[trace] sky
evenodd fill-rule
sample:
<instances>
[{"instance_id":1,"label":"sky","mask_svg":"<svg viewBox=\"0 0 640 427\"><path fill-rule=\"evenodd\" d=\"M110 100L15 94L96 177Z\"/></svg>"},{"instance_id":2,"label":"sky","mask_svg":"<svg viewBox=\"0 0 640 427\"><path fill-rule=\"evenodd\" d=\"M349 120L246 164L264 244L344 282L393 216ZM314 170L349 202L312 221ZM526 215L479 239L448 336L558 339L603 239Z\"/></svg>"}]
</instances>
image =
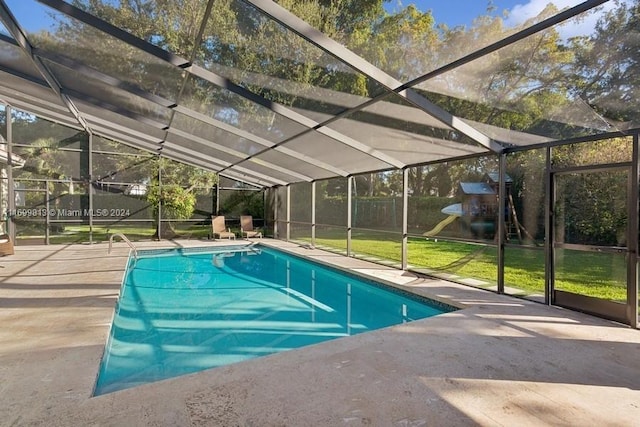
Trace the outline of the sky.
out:
<instances>
[{"instance_id":1,"label":"sky","mask_svg":"<svg viewBox=\"0 0 640 427\"><path fill-rule=\"evenodd\" d=\"M444 23L451 27L462 25L468 26L478 16L487 14L487 9L491 4L493 8L492 15L505 17L507 26L512 26L522 23L527 19L536 16L550 2L554 3L557 7L561 9L578 5L585 0L391 0L385 4L387 11L392 12L413 3L419 9L423 11L431 10L437 23ZM5 0L14 12L21 23L28 29L42 26L42 10L49 10L41 4L30 0ZM582 34L590 34L597 19L592 15L579 24L570 24L560 31L562 36L567 37ZM613 0L611 0L602 7L608 10L614 6ZM632 0L621 0L627 2Z\"/></svg>"},{"instance_id":2,"label":"sky","mask_svg":"<svg viewBox=\"0 0 640 427\"><path fill-rule=\"evenodd\" d=\"M421 11L431 10L437 23L444 23L451 27L462 25L468 26L477 16L486 15L488 6L492 5L495 10L490 15L505 17L507 26L515 26L537 15L546 7L548 3L552 3L560 9L572 7L581 3L585 0L445 0L391 0L386 6L387 11L391 12L399 7L413 4ZM568 37L587 34L591 33L597 19L595 15L592 15L579 23L566 24L560 32L563 37ZM613 8L615 2L609 1L602 6L605 11ZM631 0L622 0L626 3Z\"/></svg>"},{"instance_id":3,"label":"sky","mask_svg":"<svg viewBox=\"0 0 640 427\"><path fill-rule=\"evenodd\" d=\"M392 12L398 8L413 4L421 11L431 10L435 18L437 23L446 23L450 28L459 25L467 25L471 23L475 17L486 14L488 4L488 0L392 0L385 5L387 11ZM528 0L494 0L490 3L497 8L491 15L502 15L503 10L509 10L518 4L528 3Z\"/></svg>"}]
</instances>

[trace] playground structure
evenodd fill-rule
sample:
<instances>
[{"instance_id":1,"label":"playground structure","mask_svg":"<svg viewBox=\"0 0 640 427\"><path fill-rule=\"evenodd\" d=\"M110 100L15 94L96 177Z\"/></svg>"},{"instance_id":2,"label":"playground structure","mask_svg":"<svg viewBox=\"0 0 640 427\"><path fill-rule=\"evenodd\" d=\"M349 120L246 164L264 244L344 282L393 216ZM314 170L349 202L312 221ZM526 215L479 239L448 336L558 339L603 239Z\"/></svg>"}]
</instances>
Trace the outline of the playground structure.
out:
<instances>
[{"instance_id":1,"label":"playground structure","mask_svg":"<svg viewBox=\"0 0 640 427\"><path fill-rule=\"evenodd\" d=\"M423 233L422 235L427 237L431 237L437 235L442 232L445 227L452 223L463 215L462 205L461 203L458 203L447 206L441 210L442 213L448 215L445 219L439 222L435 227L430 230Z\"/></svg>"},{"instance_id":2,"label":"playground structure","mask_svg":"<svg viewBox=\"0 0 640 427\"><path fill-rule=\"evenodd\" d=\"M470 231L474 238L492 239L496 236L498 213L498 173L486 173L482 182L459 182L459 193L462 198L462 202L447 206L440 211L448 216L433 228L421 235L428 237L436 236L457 219L460 219L459 225ZM524 236L535 241L518 219L517 213L514 204L511 189L513 181L510 176L505 175L505 224L505 235L507 242L516 237L521 244Z\"/></svg>"},{"instance_id":3,"label":"playground structure","mask_svg":"<svg viewBox=\"0 0 640 427\"><path fill-rule=\"evenodd\" d=\"M497 193L493 187L487 182L459 182L459 194L462 198L462 202L450 205L442 209L441 212L449 216L436 225L433 229L422 234L426 236L433 236L439 234L448 225L452 223L459 218L459 226L465 230L469 230L473 237L487 239L492 239L495 234L497 219L497 210L498 206Z\"/></svg>"}]
</instances>

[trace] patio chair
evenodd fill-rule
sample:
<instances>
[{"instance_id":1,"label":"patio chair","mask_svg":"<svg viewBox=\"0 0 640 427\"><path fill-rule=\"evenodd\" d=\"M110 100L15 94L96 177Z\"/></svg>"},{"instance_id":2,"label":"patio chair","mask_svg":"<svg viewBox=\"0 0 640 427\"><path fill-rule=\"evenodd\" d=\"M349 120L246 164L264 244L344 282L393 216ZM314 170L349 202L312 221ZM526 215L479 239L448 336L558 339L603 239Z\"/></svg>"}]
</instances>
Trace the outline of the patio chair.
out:
<instances>
[{"instance_id":1,"label":"patio chair","mask_svg":"<svg viewBox=\"0 0 640 427\"><path fill-rule=\"evenodd\" d=\"M236 237L235 233L231 232L230 228L226 227L225 216L212 216L212 231L214 240L217 236L222 239L222 238L235 239Z\"/></svg>"},{"instance_id":2,"label":"patio chair","mask_svg":"<svg viewBox=\"0 0 640 427\"><path fill-rule=\"evenodd\" d=\"M252 216L248 215L244 215L240 217L241 229L241 236L246 238L257 237L262 238L262 233L260 229L254 228L253 223Z\"/></svg>"},{"instance_id":3,"label":"patio chair","mask_svg":"<svg viewBox=\"0 0 640 427\"><path fill-rule=\"evenodd\" d=\"M0 256L13 255L14 253L14 247L11 239L8 234L0 234Z\"/></svg>"}]
</instances>

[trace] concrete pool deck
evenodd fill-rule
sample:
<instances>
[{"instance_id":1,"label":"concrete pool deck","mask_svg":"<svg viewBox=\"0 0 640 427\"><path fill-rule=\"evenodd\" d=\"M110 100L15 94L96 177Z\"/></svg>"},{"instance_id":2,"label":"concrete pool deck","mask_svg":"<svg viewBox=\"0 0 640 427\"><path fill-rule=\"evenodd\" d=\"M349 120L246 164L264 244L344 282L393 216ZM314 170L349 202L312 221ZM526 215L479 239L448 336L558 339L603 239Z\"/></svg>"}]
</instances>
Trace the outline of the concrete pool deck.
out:
<instances>
[{"instance_id":1,"label":"concrete pool deck","mask_svg":"<svg viewBox=\"0 0 640 427\"><path fill-rule=\"evenodd\" d=\"M107 255L107 244L55 246L20 246L14 255L0 258L0 426L46 425L55 426L125 425L130 426L360 426L437 426L484 425L489 426L592 425L627 426L640 424L640 331L583 314L500 295L436 279L418 277L378 265L288 243L263 239L261 243L277 246L409 287L417 292L467 308L439 316L308 347L96 397L91 395L128 255L128 246L117 242L112 253ZM136 243L139 248L216 245L229 242L168 241Z\"/></svg>"}]
</instances>

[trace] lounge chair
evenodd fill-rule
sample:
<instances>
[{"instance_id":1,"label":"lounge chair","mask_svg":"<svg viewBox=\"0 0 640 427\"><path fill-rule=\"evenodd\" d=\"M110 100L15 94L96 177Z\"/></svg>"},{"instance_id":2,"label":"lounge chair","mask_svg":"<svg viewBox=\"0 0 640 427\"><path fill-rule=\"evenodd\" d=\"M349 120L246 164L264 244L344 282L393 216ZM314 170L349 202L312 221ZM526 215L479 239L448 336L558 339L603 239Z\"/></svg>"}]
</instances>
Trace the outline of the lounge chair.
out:
<instances>
[{"instance_id":1,"label":"lounge chair","mask_svg":"<svg viewBox=\"0 0 640 427\"><path fill-rule=\"evenodd\" d=\"M0 234L0 256L13 255L14 253L14 247L11 239L8 234Z\"/></svg>"},{"instance_id":2,"label":"lounge chair","mask_svg":"<svg viewBox=\"0 0 640 427\"><path fill-rule=\"evenodd\" d=\"M246 238L257 237L262 238L262 232L258 229L254 228L253 223L252 216L248 215L240 216L241 230L241 236Z\"/></svg>"},{"instance_id":3,"label":"lounge chair","mask_svg":"<svg viewBox=\"0 0 640 427\"><path fill-rule=\"evenodd\" d=\"M212 216L212 230L214 240L218 236L221 240L222 238L235 239L236 237L235 233L231 232L230 228L226 227L225 216Z\"/></svg>"}]
</instances>

